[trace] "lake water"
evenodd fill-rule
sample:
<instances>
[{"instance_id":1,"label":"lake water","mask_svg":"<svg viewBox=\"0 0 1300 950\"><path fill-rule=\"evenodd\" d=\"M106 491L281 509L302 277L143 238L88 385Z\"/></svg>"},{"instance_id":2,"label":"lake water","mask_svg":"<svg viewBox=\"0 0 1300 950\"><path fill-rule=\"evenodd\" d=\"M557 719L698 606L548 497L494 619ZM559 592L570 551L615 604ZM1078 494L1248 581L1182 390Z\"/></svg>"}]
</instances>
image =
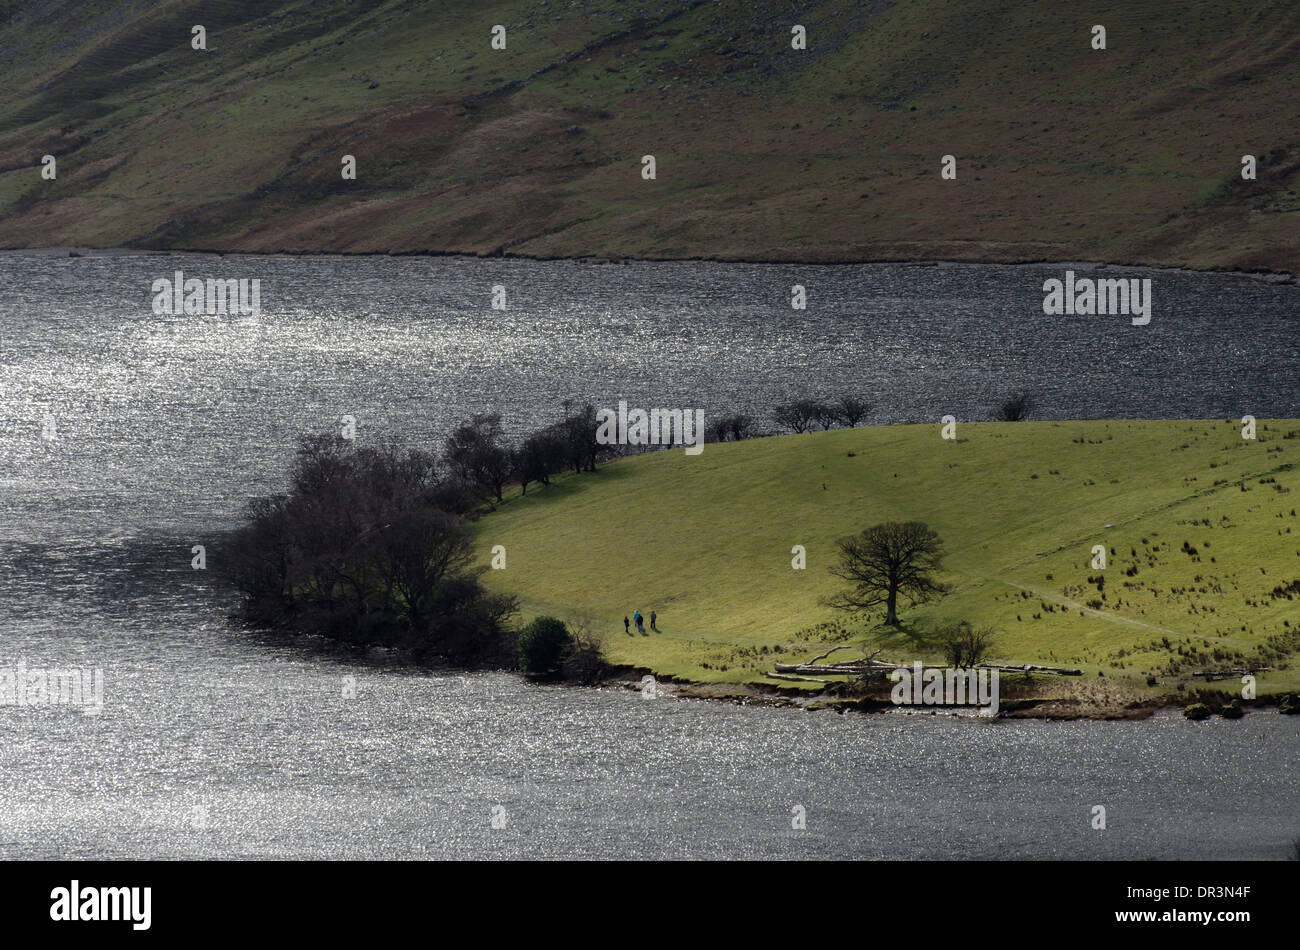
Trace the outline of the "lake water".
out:
<instances>
[{"instance_id":1,"label":"lake water","mask_svg":"<svg viewBox=\"0 0 1300 950\"><path fill-rule=\"evenodd\" d=\"M360 439L434 447L452 418L499 409L514 433L553 418L565 398L766 414L772 404L795 396L855 393L875 402L874 422L981 418L1011 388L1033 390L1044 417L1300 417L1300 288L1228 276L1113 269L1091 274L1152 278L1152 323L1134 328L1127 317L1045 317L1042 282L1066 267L603 264L439 258L0 257L0 668L102 668L104 711L92 717L66 707L0 707L0 857L939 857L1282 858L1300 831L1300 717L1257 714L1238 722L1047 723L799 712L529 685L508 674L429 674L268 641L226 625L226 604L190 568L190 547L232 526L248 497L282 488L295 437L355 416ZM179 268L194 277L260 278L262 311L258 317L155 316L151 283ZM789 308L791 284L808 286L809 310ZM489 309L494 284L507 288L507 311ZM1107 807L1107 829L1090 828L1092 806ZM807 829L791 828L794 806L805 809Z\"/></svg>"}]
</instances>

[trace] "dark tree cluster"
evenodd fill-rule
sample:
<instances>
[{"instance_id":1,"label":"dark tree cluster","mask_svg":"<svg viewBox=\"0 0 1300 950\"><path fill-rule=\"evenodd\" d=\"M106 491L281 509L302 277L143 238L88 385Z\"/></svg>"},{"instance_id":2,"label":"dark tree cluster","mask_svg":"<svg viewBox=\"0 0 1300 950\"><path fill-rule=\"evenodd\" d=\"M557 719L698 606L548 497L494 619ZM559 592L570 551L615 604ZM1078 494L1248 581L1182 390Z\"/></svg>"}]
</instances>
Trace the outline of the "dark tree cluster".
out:
<instances>
[{"instance_id":1,"label":"dark tree cluster","mask_svg":"<svg viewBox=\"0 0 1300 950\"><path fill-rule=\"evenodd\" d=\"M1030 418L1035 408L1035 401L1031 393L1023 390L1012 394L1003 399L994 409L993 413L995 421L1003 421L1007 422L1024 421Z\"/></svg>"},{"instance_id":2,"label":"dark tree cluster","mask_svg":"<svg viewBox=\"0 0 1300 950\"><path fill-rule=\"evenodd\" d=\"M757 430L755 422L751 416L741 413L733 413L718 417L706 427L705 436L705 442L715 442L738 441L756 437L762 434Z\"/></svg>"},{"instance_id":3,"label":"dark tree cluster","mask_svg":"<svg viewBox=\"0 0 1300 950\"><path fill-rule=\"evenodd\" d=\"M795 433L804 433L819 427L824 431L837 426L852 428L858 426L872 410L870 404L856 397L844 395L833 401L809 398L801 399L779 405L774 408L772 417L778 426Z\"/></svg>"},{"instance_id":4,"label":"dark tree cluster","mask_svg":"<svg viewBox=\"0 0 1300 950\"><path fill-rule=\"evenodd\" d=\"M477 414L456 427L445 441L443 459L456 483L469 495L497 501L502 501L505 486L517 482L525 495L530 484L549 485L551 477L566 471L595 471L598 462L613 454L612 448L596 442L597 410L589 403L575 409L567 405L561 419L526 436L516 445L510 445L504 436L499 413Z\"/></svg>"},{"instance_id":5,"label":"dark tree cluster","mask_svg":"<svg viewBox=\"0 0 1300 950\"><path fill-rule=\"evenodd\" d=\"M454 509L464 505L461 489L439 474L435 459L427 453L354 448L351 442L333 436L311 436L301 441L288 493L257 499L250 506L248 522L234 533L223 561L225 573L243 595L243 617L251 622L293 632L309 633L358 646L381 646L405 649L421 660L437 659L467 665L510 665L515 643L506 623L515 610L514 599L487 592L479 583L470 526Z\"/></svg>"},{"instance_id":6,"label":"dark tree cluster","mask_svg":"<svg viewBox=\"0 0 1300 950\"><path fill-rule=\"evenodd\" d=\"M595 441L596 409L588 403L575 410L567 405L560 419L510 444L497 413L477 414L455 426L443 442L441 457L425 452L361 448L338 436L314 435L301 440L287 493L254 500L245 525L232 534L223 571L243 595L242 614L248 621L284 630L315 634L357 646L379 646L405 649L418 658L467 665L513 665L516 659L515 632L507 625L515 610L514 599L489 593L481 586L469 518L486 503L501 502L506 485L546 484L561 471L592 471L608 449Z\"/></svg>"}]
</instances>

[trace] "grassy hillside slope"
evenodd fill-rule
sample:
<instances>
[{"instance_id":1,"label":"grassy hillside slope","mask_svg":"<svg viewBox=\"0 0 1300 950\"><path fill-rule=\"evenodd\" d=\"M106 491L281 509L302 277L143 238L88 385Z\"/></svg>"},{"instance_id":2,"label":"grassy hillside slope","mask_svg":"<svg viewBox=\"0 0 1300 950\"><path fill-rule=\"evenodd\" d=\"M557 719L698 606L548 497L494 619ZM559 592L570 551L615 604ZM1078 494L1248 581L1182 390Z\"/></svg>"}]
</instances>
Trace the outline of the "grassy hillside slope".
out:
<instances>
[{"instance_id":1,"label":"grassy hillside slope","mask_svg":"<svg viewBox=\"0 0 1300 950\"><path fill-rule=\"evenodd\" d=\"M922 655L901 635L878 639L874 621L851 623L818 601L844 584L828 572L837 538L882 521L922 520L937 530L946 544L949 595L925 607L902 610L904 623L963 618L996 626L1001 661L1078 666L1145 690L1148 674L1169 690L1195 669L1264 664L1276 669L1260 678L1261 691L1297 688L1300 672L1288 659L1300 644L1300 420L1261 422L1257 441L1243 440L1239 423L1220 421L1114 421L959 424L957 441L942 440L939 425L880 426L707 446L696 458L675 449L626 459L509 500L477 525L485 564L492 545L506 546L506 569L487 572L491 586L520 595L527 612L587 618L612 660L699 682L761 682L773 663L807 659L834 644L885 646L885 657L906 660ZM663 633L625 636L621 619L637 609L659 611ZM1105 544L1110 552L1104 572L1090 567L1093 544ZM791 569L793 545L807 548L807 569Z\"/></svg>"},{"instance_id":2,"label":"grassy hillside slope","mask_svg":"<svg viewBox=\"0 0 1300 950\"><path fill-rule=\"evenodd\" d=\"M1088 0L1063 6L1015 0L814 0L808 3L485 0L471 4L395 0L259 2L0 1L0 63L7 84L0 108L0 246L119 245L240 251L440 251L547 256L709 257L805 261L932 258L1006 261L1075 259L1300 272L1300 6L1287 0L1235 5L1206 0L1139 4ZM42 181L38 162L47 153L58 157L58 180ZM1258 156L1259 180L1240 180L1240 158ZM194 23L207 27L208 51L189 48ZM356 155L358 180L340 179L342 155ZM807 27L808 50L789 48L794 23ZM944 154L957 158L958 180L939 180ZM1089 48L1093 24L1107 27L1107 50ZM488 46L496 23L508 27L506 50ZM657 180L640 178L645 153L657 158Z\"/></svg>"}]
</instances>

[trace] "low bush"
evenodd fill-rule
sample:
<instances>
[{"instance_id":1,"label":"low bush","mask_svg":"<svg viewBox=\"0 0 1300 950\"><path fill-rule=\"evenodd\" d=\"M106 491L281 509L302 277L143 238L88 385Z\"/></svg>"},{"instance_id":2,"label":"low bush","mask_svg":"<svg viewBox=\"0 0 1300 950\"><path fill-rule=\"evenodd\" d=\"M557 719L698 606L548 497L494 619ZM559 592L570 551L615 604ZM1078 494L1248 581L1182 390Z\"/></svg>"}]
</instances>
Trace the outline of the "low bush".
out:
<instances>
[{"instance_id":1,"label":"low bush","mask_svg":"<svg viewBox=\"0 0 1300 950\"><path fill-rule=\"evenodd\" d=\"M574 641L565 623L557 618L548 616L539 616L520 631L518 643L521 669L527 674L535 676L552 676L561 672L561 665L574 646Z\"/></svg>"}]
</instances>

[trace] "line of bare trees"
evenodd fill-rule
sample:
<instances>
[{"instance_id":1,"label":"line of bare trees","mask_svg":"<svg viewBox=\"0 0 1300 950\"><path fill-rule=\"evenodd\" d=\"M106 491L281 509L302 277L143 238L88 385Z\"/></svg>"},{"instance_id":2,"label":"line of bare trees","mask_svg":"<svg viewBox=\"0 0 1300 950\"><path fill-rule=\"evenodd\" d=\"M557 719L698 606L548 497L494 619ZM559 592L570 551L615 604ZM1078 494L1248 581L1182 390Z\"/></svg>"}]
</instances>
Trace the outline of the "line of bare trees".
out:
<instances>
[{"instance_id":1,"label":"line of bare trees","mask_svg":"<svg viewBox=\"0 0 1300 950\"><path fill-rule=\"evenodd\" d=\"M869 402L846 394L834 400L806 398L780 404L772 409L771 420L779 429L801 434L819 427L824 430L836 427L852 428L861 424L873 409ZM733 413L717 417L706 427L706 442L736 441L769 435L754 417L743 413Z\"/></svg>"},{"instance_id":2,"label":"line of bare trees","mask_svg":"<svg viewBox=\"0 0 1300 950\"><path fill-rule=\"evenodd\" d=\"M772 419L781 430L797 433L805 433L819 428L824 431L835 427L854 428L861 424L874 409L870 403L853 396L846 395L834 400L811 398L799 399L777 405L772 412ZM1023 421L1032 417L1038 405L1030 392L1021 390L1010 394L992 407L992 418L996 421ZM717 435L709 441L727 441L725 434L734 427L728 420L719 420L709 431L717 430ZM744 420L743 435L732 438L745 438L763 433L754 432L752 420L747 416L731 417Z\"/></svg>"},{"instance_id":3,"label":"line of bare trees","mask_svg":"<svg viewBox=\"0 0 1300 950\"><path fill-rule=\"evenodd\" d=\"M796 400L776 406L771 417L782 428L797 433L810 431L817 427L826 430L836 427L855 428L867 417L873 407L867 402L854 396L844 395L832 401L810 398Z\"/></svg>"},{"instance_id":4,"label":"line of bare trees","mask_svg":"<svg viewBox=\"0 0 1300 950\"><path fill-rule=\"evenodd\" d=\"M506 485L517 483L525 495L530 484L548 485L552 477L566 471L595 471L599 461L612 455L613 449L596 442L597 412L593 404L587 403L575 409L567 404L561 419L529 434L513 446L505 437L499 413L477 413L456 426L444 442L443 459L452 476L468 494L501 502Z\"/></svg>"}]
</instances>

